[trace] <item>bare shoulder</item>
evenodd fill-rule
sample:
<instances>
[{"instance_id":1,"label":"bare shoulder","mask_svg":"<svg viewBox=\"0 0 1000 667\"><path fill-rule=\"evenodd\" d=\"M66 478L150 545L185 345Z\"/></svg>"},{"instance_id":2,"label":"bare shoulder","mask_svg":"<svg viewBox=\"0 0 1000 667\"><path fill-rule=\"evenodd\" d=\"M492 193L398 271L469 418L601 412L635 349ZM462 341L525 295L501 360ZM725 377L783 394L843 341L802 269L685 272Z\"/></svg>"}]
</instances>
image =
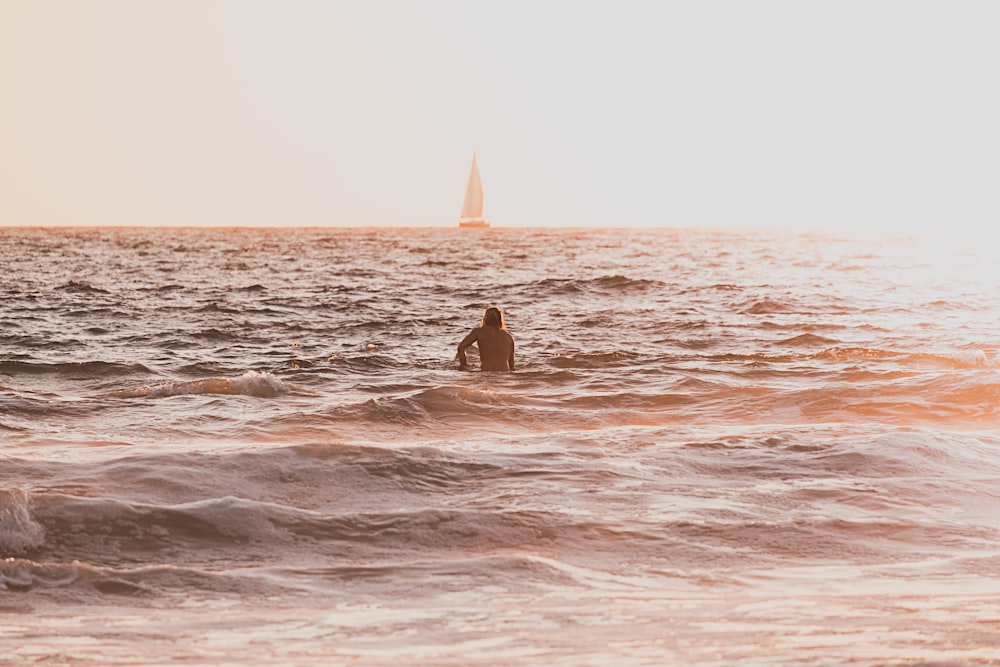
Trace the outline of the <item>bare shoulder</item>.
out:
<instances>
[{"instance_id":1,"label":"bare shoulder","mask_svg":"<svg viewBox=\"0 0 1000 667\"><path fill-rule=\"evenodd\" d=\"M474 342L480 338L482 327L474 327L463 339L460 343L460 347L464 347L470 345Z\"/></svg>"}]
</instances>

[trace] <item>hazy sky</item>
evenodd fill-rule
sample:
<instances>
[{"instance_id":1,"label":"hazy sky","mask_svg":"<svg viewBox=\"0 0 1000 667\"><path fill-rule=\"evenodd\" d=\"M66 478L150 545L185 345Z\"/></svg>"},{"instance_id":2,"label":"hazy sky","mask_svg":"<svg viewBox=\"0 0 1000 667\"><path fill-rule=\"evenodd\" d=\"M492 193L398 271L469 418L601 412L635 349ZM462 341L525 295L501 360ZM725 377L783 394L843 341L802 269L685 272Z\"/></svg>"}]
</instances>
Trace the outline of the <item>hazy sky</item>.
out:
<instances>
[{"instance_id":1,"label":"hazy sky","mask_svg":"<svg viewBox=\"0 0 1000 667\"><path fill-rule=\"evenodd\" d=\"M1000 2L761 1L413 0L0 0L0 224L456 225L473 149L484 180L487 216L498 226L549 225L830 228L993 228L1000 222Z\"/></svg>"}]
</instances>

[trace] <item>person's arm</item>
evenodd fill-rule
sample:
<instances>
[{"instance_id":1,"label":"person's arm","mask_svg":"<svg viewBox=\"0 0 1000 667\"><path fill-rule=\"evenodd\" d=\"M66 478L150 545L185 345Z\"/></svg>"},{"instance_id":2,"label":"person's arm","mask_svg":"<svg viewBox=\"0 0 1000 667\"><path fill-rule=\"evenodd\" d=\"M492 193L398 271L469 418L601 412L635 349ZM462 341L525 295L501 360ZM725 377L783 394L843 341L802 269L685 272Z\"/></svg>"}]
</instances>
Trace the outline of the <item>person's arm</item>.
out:
<instances>
[{"instance_id":1,"label":"person's arm","mask_svg":"<svg viewBox=\"0 0 1000 667\"><path fill-rule=\"evenodd\" d=\"M513 338L512 336L510 340L510 345L508 361L508 366L510 371L515 370L514 355L515 348Z\"/></svg>"},{"instance_id":2,"label":"person's arm","mask_svg":"<svg viewBox=\"0 0 1000 667\"><path fill-rule=\"evenodd\" d=\"M459 369L468 369L465 350L474 342L478 339L479 329L478 327L472 330L458 345L457 357L459 362Z\"/></svg>"}]
</instances>

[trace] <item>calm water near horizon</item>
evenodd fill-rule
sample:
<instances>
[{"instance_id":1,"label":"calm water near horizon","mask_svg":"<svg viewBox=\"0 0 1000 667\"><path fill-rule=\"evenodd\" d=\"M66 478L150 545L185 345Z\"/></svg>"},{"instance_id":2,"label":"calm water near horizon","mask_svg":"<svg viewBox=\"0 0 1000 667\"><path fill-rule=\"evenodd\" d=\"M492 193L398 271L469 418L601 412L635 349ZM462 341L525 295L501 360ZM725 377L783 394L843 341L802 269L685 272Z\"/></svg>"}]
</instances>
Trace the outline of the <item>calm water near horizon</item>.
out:
<instances>
[{"instance_id":1,"label":"calm water near horizon","mask_svg":"<svg viewBox=\"0 0 1000 667\"><path fill-rule=\"evenodd\" d=\"M959 239L685 230L290 228L0 228L0 665L1000 665L1000 270L990 243ZM459 372L454 349L489 304L502 307L517 345L517 371L512 373Z\"/></svg>"}]
</instances>

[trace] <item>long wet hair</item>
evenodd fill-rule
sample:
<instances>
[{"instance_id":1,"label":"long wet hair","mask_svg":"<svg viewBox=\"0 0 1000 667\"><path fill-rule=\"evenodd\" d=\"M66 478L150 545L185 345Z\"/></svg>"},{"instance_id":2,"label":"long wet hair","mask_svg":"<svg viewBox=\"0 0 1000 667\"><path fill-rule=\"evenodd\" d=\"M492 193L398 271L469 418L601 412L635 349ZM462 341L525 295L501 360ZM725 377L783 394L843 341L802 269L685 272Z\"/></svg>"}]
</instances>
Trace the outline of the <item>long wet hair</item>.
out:
<instances>
[{"instance_id":1,"label":"long wet hair","mask_svg":"<svg viewBox=\"0 0 1000 667\"><path fill-rule=\"evenodd\" d=\"M501 329L505 329L502 310L496 307L488 307L484 313L482 321L482 326L493 326Z\"/></svg>"}]
</instances>

